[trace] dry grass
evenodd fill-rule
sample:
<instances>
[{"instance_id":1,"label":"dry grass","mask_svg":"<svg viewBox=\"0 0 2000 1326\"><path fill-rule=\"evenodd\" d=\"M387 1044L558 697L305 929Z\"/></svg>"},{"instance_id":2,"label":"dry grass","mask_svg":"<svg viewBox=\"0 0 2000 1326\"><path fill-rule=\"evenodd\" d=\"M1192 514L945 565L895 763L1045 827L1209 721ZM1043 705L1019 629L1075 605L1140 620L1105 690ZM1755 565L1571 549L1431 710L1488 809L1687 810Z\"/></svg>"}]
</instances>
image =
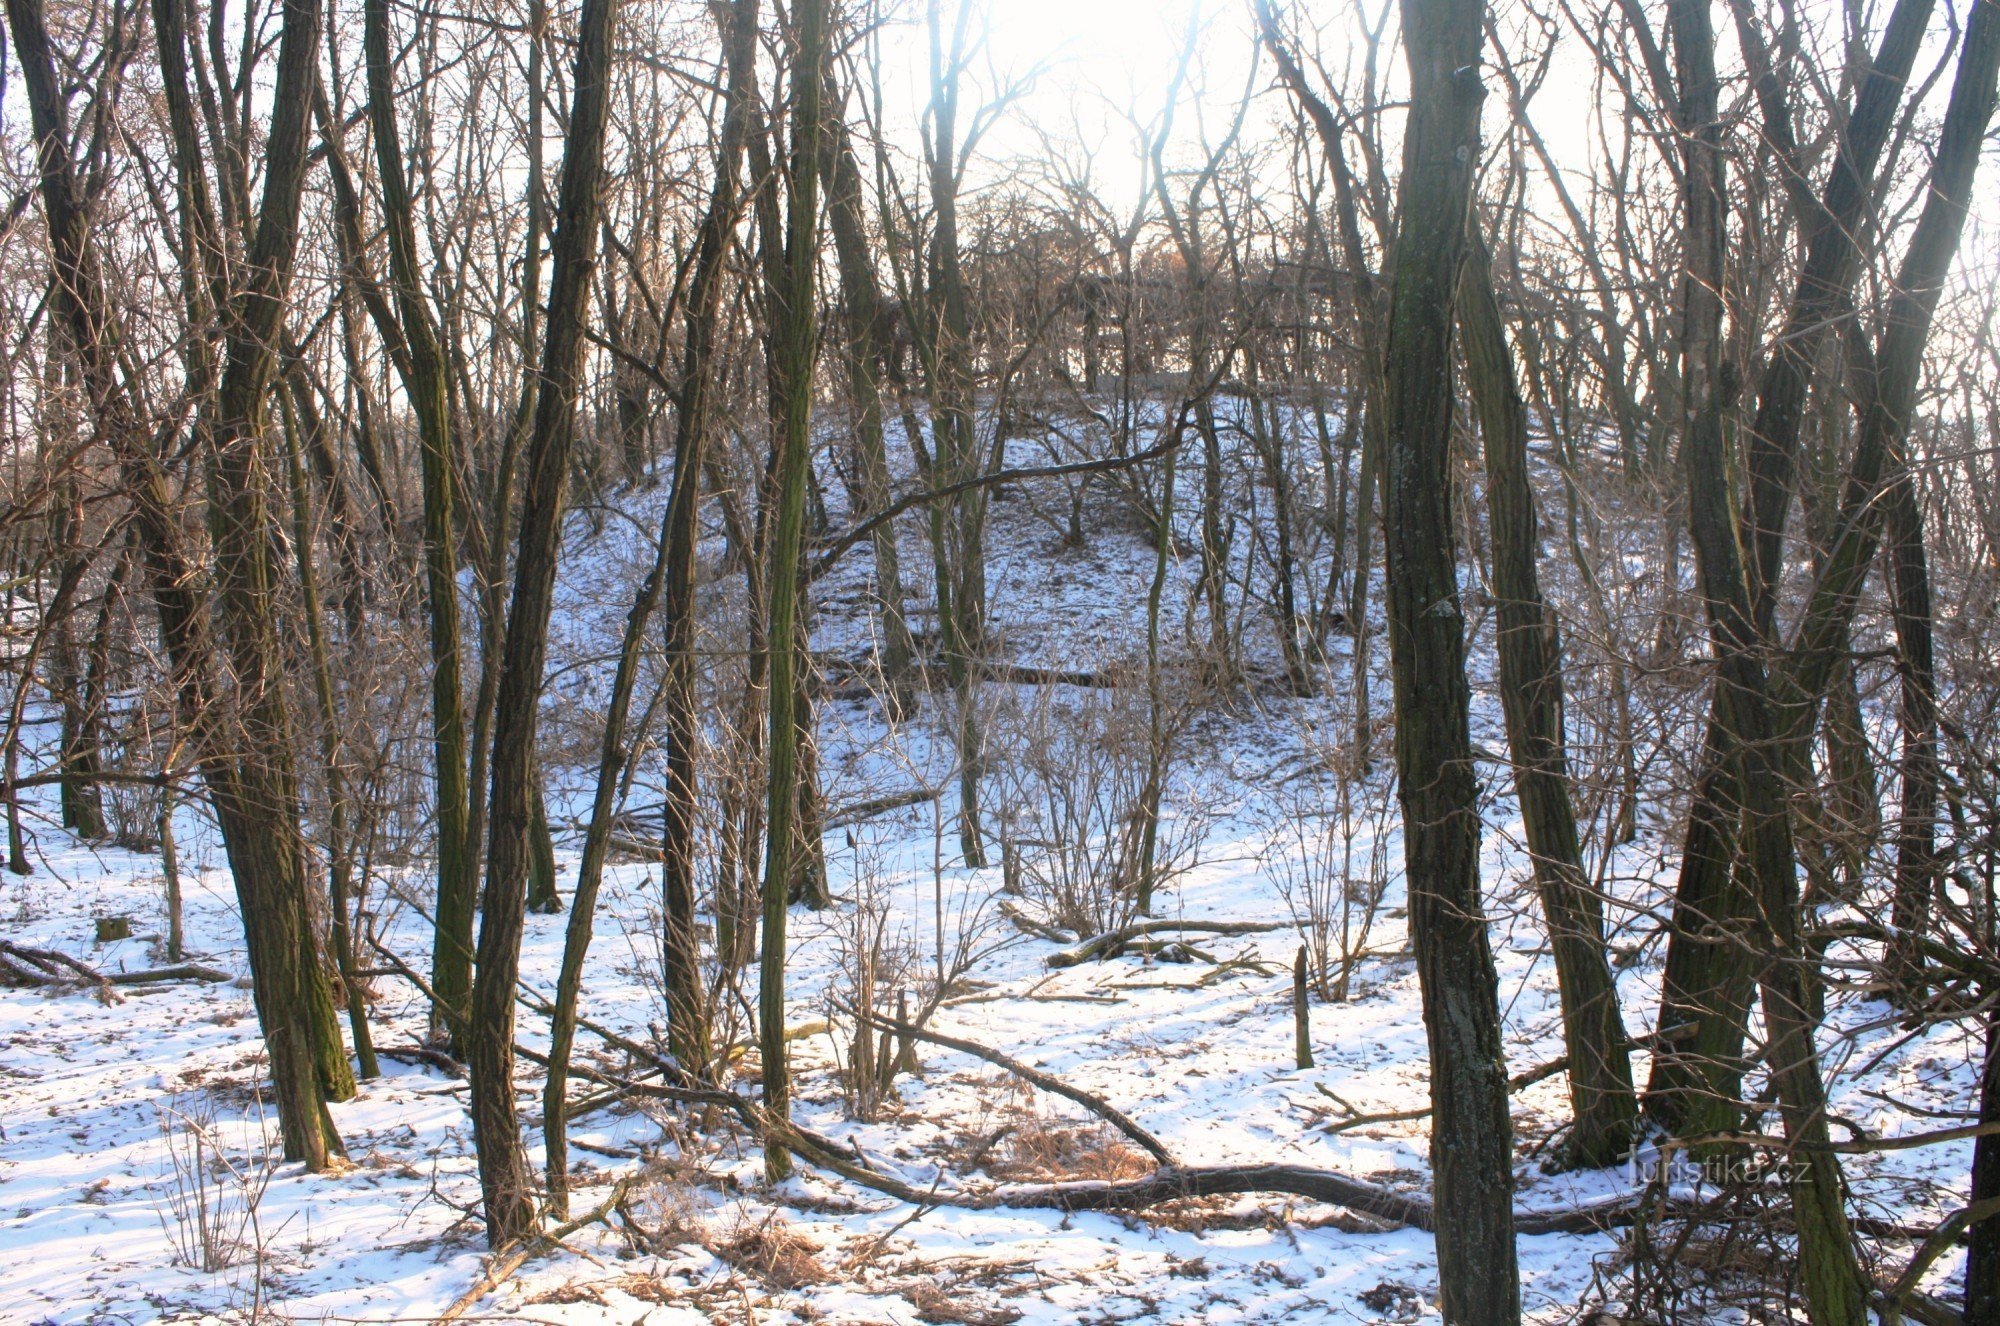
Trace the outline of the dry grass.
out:
<instances>
[{"instance_id":1,"label":"dry grass","mask_svg":"<svg viewBox=\"0 0 2000 1326\"><path fill-rule=\"evenodd\" d=\"M1141 1178L1153 1171L1153 1161L1107 1125L1098 1122L1070 1123L1028 1113L982 1159L980 1168L998 1179L1027 1182L1083 1179L1113 1181Z\"/></svg>"},{"instance_id":2,"label":"dry grass","mask_svg":"<svg viewBox=\"0 0 2000 1326\"><path fill-rule=\"evenodd\" d=\"M681 1304L688 1301L688 1295L657 1276L634 1273L611 1282L611 1287L632 1298L657 1305Z\"/></svg>"},{"instance_id":3,"label":"dry grass","mask_svg":"<svg viewBox=\"0 0 2000 1326\"><path fill-rule=\"evenodd\" d=\"M708 1249L727 1264L775 1288L789 1290L827 1281L831 1275L819 1259L819 1245L793 1231L775 1212L758 1221L745 1218L726 1236L707 1242Z\"/></svg>"},{"instance_id":4,"label":"dry grass","mask_svg":"<svg viewBox=\"0 0 2000 1326\"><path fill-rule=\"evenodd\" d=\"M573 1283L551 1289L526 1300L529 1306L590 1304L601 1307L608 1306L600 1291L592 1285Z\"/></svg>"},{"instance_id":5,"label":"dry grass","mask_svg":"<svg viewBox=\"0 0 2000 1326\"><path fill-rule=\"evenodd\" d=\"M1019 1310L1002 1306L984 1306L966 1301L961 1293L950 1292L934 1283L925 1281L914 1281L900 1289L900 1294L915 1308L920 1321L955 1326L1009 1326L1023 1315Z\"/></svg>"}]
</instances>

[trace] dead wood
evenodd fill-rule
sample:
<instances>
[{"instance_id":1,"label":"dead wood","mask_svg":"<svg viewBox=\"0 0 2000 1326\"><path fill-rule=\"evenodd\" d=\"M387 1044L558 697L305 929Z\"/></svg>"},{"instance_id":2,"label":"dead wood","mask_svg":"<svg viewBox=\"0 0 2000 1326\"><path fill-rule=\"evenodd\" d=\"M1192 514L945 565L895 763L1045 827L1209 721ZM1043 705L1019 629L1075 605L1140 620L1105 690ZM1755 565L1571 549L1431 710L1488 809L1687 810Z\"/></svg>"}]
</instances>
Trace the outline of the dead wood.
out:
<instances>
[{"instance_id":1,"label":"dead wood","mask_svg":"<svg viewBox=\"0 0 2000 1326\"><path fill-rule=\"evenodd\" d=\"M1135 939L1159 933L1183 931L1229 935L1269 933L1287 928L1290 922L1170 920L1149 920L1130 924L1083 941L1049 956L1046 964L1052 968L1072 967L1094 959L1115 956Z\"/></svg>"},{"instance_id":2,"label":"dead wood","mask_svg":"<svg viewBox=\"0 0 2000 1326\"><path fill-rule=\"evenodd\" d=\"M57 950L35 948L0 939L0 979L9 984L31 987L72 987L83 985L94 987L103 998L116 999L109 980L92 967Z\"/></svg>"},{"instance_id":3,"label":"dead wood","mask_svg":"<svg viewBox=\"0 0 2000 1326\"><path fill-rule=\"evenodd\" d=\"M113 985L136 985L183 981L194 981L213 984L231 981L233 977L229 972L197 963L186 962L162 967L110 974L106 979Z\"/></svg>"},{"instance_id":4,"label":"dead wood","mask_svg":"<svg viewBox=\"0 0 2000 1326\"><path fill-rule=\"evenodd\" d=\"M851 1016L856 1016L874 1028L968 1054L999 1066L1040 1088L1084 1106L1150 1154L1163 1166L1172 1166L1173 1160L1165 1145L1136 1122L1100 1098L998 1051L893 1018L846 1009Z\"/></svg>"}]
</instances>

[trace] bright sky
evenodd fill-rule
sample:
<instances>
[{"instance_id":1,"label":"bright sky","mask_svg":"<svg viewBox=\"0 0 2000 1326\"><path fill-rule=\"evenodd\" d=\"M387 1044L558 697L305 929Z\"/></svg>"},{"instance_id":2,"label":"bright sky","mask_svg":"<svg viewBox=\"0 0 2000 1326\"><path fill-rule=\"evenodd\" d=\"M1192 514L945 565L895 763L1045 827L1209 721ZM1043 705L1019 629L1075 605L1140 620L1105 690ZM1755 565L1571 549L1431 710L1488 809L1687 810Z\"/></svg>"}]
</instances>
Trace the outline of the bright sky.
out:
<instances>
[{"instance_id":1,"label":"bright sky","mask_svg":"<svg viewBox=\"0 0 2000 1326\"><path fill-rule=\"evenodd\" d=\"M1217 124L1236 105L1255 54L1246 0L975 0L975 13L983 18L984 46L972 63L966 103L1034 74L1033 86L994 127L980 147L987 169L974 168L975 178L992 179L995 167L1047 154L1042 135L1096 149L1094 169L1102 195L1128 208L1140 183L1138 131L1127 120L1135 114L1142 126L1152 123L1164 104L1186 35L1192 4L1202 28L1176 119L1174 139L1183 148L1194 140L1198 114ZM891 116L915 118L923 108L928 47L919 5L912 7L920 22L888 41L891 63L902 68L888 90ZM1272 96L1273 110L1289 112Z\"/></svg>"}]
</instances>

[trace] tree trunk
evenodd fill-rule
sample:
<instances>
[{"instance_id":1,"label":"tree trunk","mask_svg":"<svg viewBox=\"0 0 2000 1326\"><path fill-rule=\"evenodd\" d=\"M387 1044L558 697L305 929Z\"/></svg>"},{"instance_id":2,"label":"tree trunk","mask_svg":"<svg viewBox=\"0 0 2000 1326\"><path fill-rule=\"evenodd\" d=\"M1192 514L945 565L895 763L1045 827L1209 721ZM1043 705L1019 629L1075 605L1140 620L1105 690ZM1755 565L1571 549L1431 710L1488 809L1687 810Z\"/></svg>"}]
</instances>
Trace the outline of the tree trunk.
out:
<instances>
[{"instance_id":1,"label":"tree trunk","mask_svg":"<svg viewBox=\"0 0 2000 1326\"><path fill-rule=\"evenodd\" d=\"M1970 1326L1993 1326L2000 1321L2000 1218L1990 1218L1972 1225L1965 1234L1966 1246L1964 1321ZM1969 1206L2000 1197L2000 1133L1989 1132L1976 1139L1971 1175ZM2000 1014L1989 1013L1986 1052L1979 1097L1979 1123L1990 1126L2000 1125Z\"/></svg>"},{"instance_id":2,"label":"tree trunk","mask_svg":"<svg viewBox=\"0 0 2000 1326\"><path fill-rule=\"evenodd\" d=\"M1684 1135L1733 1127L1741 1073L1742 1024L1754 978L1747 939L1755 906L1748 886L1730 877L1737 852L1738 787L1730 734L1736 722L1724 711L1734 697L1719 685L1711 701L1708 736L1691 805L1668 948L1659 1027L1662 1050L1656 1055L1646 1095L1646 1114L1670 1131ZM1856 272L1855 219L1869 194L1869 181L1934 0L1898 0L1875 60L1864 78L1826 190L1814 213L1800 218L1808 233L1808 256L1793 293L1787 332L1768 361L1751 432L1751 500L1746 529L1754 534L1746 574L1751 575L1754 619L1770 639L1778 566L1807 382L1824 329L1845 306ZM1788 103L1760 81L1767 136L1782 150L1794 149Z\"/></svg>"},{"instance_id":3,"label":"tree trunk","mask_svg":"<svg viewBox=\"0 0 2000 1326\"><path fill-rule=\"evenodd\" d=\"M769 734L768 738L766 864L763 879L763 934L759 990L759 1042L765 1110L778 1119L789 1118L790 1091L784 1001L787 914L796 847L800 735L798 724L799 611L803 588L800 570L812 420L811 376L815 354L814 306L818 257L818 170L827 18L822 0L797 0L793 8L793 154L786 176L788 211L782 287L774 291L774 384L783 413L774 466L776 512L768 553ZM766 1171L773 1182L791 1173L790 1155L779 1142L766 1141Z\"/></svg>"},{"instance_id":4,"label":"tree trunk","mask_svg":"<svg viewBox=\"0 0 2000 1326\"><path fill-rule=\"evenodd\" d=\"M526 905L529 910L542 915L555 915L563 909L558 888L553 838L538 761L531 780L528 884Z\"/></svg>"},{"instance_id":5,"label":"tree trunk","mask_svg":"<svg viewBox=\"0 0 2000 1326\"><path fill-rule=\"evenodd\" d=\"M212 531L220 590L218 605L234 680L232 729L224 731L196 573L186 558L161 466L146 444L130 386L119 378L119 334L89 238L67 152L67 133L39 0L13 0L8 6L35 124L59 288L93 410L131 488L180 705L198 720L194 739L236 882L287 1155L317 1169L341 1148L325 1105L354 1091L307 907L304 857L277 645L269 511L263 497L262 401L273 374L286 288L296 246L307 120L316 57L319 9L312 0L285 5L266 147L265 193L243 286L229 311L229 366L203 420L214 455ZM176 133L183 224L214 239L194 144ZM169 85L185 61L176 20L155 25ZM191 386L204 393L215 385L200 336L190 339ZM186 276L190 308L200 308L208 287L191 271Z\"/></svg>"},{"instance_id":6,"label":"tree trunk","mask_svg":"<svg viewBox=\"0 0 2000 1326\"><path fill-rule=\"evenodd\" d=\"M929 244L925 320L918 339L928 339L927 373L930 381L935 478L944 486L976 477L982 464L977 439L972 362L972 336L958 230L958 193L961 182L957 120L968 16L962 8L946 45L939 0L931 0L928 9L932 76L928 162L933 228ZM931 521L937 565L937 606L946 677L956 699L960 802L960 849L966 867L986 865L980 787L984 773L984 733L979 710L980 664L984 656L986 599L984 552L985 491L975 488L946 503L932 505Z\"/></svg>"},{"instance_id":7,"label":"tree trunk","mask_svg":"<svg viewBox=\"0 0 2000 1326\"><path fill-rule=\"evenodd\" d=\"M299 454L299 422L287 396L280 392L287 444L287 465L293 505L293 541L310 656L328 808L327 841L330 925L329 936L343 991L361 1079L373 1079L380 1071L369 1028L362 982L351 933L350 899L353 877L353 859L348 820L349 798L344 769L339 715L313 557L314 542L309 489Z\"/></svg>"},{"instance_id":8,"label":"tree trunk","mask_svg":"<svg viewBox=\"0 0 2000 1326\"><path fill-rule=\"evenodd\" d=\"M489 816L489 859L483 894L469 1035L473 1119L489 1245L499 1248L532 1235L535 1218L531 1176L522 1150L513 1080L514 1001L524 917L536 727L574 422L573 413L582 367L588 299L602 206L603 162L613 57L616 0L585 0L579 24L572 102L553 242L553 271L547 328L527 463L512 602L508 614L495 713Z\"/></svg>"},{"instance_id":9,"label":"tree trunk","mask_svg":"<svg viewBox=\"0 0 2000 1326\"><path fill-rule=\"evenodd\" d=\"M1558 975L1574 1121L1569 1158L1581 1166L1600 1167L1618 1162L1630 1146L1637 1110L1624 1025L1605 948L1603 908L1585 873L1570 788L1563 719L1560 639L1539 587L1535 504L1527 467L1527 421L1477 219L1470 226L1458 295L1461 348L1484 443L1487 469L1501 690L1516 788Z\"/></svg>"},{"instance_id":10,"label":"tree trunk","mask_svg":"<svg viewBox=\"0 0 2000 1326\"><path fill-rule=\"evenodd\" d=\"M1901 691L1899 704L1901 806L1897 832L1893 926L1901 942L1891 954L1891 997L1914 1009L1927 997L1920 981L1916 945L1928 923L1939 865L1935 839L1940 771L1938 754L1936 679L1932 632L1932 600L1922 518L1907 445L1888 488L1886 508Z\"/></svg>"},{"instance_id":11,"label":"tree trunk","mask_svg":"<svg viewBox=\"0 0 2000 1326\"><path fill-rule=\"evenodd\" d=\"M891 500L882 393L885 324L890 316L882 302L866 233L861 178L845 124L835 115L828 115L828 141L822 161L830 227L835 244L846 325L845 359L856 412L855 429L862 499L852 514L855 520L870 518ZM881 614L883 675L892 712L905 712L912 702L914 647L904 610L900 560L893 522L885 524L872 535L876 577L875 594ZM829 109L839 106L839 96L830 76L824 98Z\"/></svg>"},{"instance_id":12,"label":"tree trunk","mask_svg":"<svg viewBox=\"0 0 2000 1326\"><path fill-rule=\"evenodd\" d=\"M408 351L398 361L421 441L426 586L432 670L431 693L438 866L431 988L451 1013L433 1009L432 1034L447 1033L455 1044L469 1000L477 880L476 845L467 840L470 796L458 602L453 420L443 352L424 291L423 270L416 246L414 215L396 117L389 0L366 0L364 7L368 112L375 146L401 338ZM391 328L383 328L385 342L393 339Z\"/></svg>"},{"instance_id":13,"label":"tree trunk","mask_svg":"<svg viewBox=\"0 0 2000 1326\"><path fill-rule=\"evenodd\" d=\"M1404 142L1398 237L1386 358L1385 515L1391 648L1396 701L1396 741L1410 914L1430 1049L1438 1260L1443 1318L1453 1326L1502 1326L1519 1320L1519 1291L1513 1227L1511 1126L1494 967L1484 918L1479 873L1479 814L1470 735L1463 620L1459 602L1450 474L1452 312L1478 154L1481 34L1485 15L1481 0L1403 0L1412 105Z\"/></svg>"}]
</instances>

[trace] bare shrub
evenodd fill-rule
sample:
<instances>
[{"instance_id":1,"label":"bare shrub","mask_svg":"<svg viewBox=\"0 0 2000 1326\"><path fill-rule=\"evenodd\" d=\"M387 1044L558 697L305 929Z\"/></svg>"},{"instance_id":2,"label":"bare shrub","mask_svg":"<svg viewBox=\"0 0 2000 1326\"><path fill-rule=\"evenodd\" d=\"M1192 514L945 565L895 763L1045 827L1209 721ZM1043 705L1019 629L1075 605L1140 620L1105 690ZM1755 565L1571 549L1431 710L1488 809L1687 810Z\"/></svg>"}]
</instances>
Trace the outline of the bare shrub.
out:
<instances>
[{"instance_id":1,"label":"bare shrub","mask_svg":"<svg viewBox=\"0 0 2000 1326\"><path fill-rule=\"evenodd\" d=\"M880 848L873 835L848 832L844 839L853 856L852 891L833 934L838 956L829 1002L857 1013L896 1014L917 956L906 930L891 931L892 908L881 866ZM903 1056L888 1033L879 1032L863 1018L855 1017L843 1077L848 1106L855 1119L875 1120Z\"/></svg>"},{"instance_id":2,"label":"bare shrub","mask_svg":"<svg viewBox=\"0 0 2000 1326\"><path fill-rule=\"evenodd\" d=\"M1392 799L1384 780L1369 777L1349 745L1333 743L1318 753L1309 772L1279 787L1269 807L1260 865L1274 882L1309 953L1314 991L1324 1000L1343 1003L1350 997L1353 974L1366 954L1369 937L1388 884L1387 823Z\"/></svg>"},{"instance_id":3,"label":"bare shrub","mask_svg":"<svg viewBox=\"0 0 2000 1326\"><path fill-rule=\"evenodd\" d=\"M1003 863L1008 888L1024 897L1042 924L1081 936L1102 934L1129 923L1137 912L1148 822L1155 824L1151 882L1155 893L1196 866L1208 819L1195 801L1167 814L1165 790L1173 785L1186 714L1176 713L1156 725L1149 720L1144 686L1121 684L1098 687L1036 687L1028 697L1001 706L994 725L994 747L1006 756L997 766Z\"/></svg>"},{"instance_id":4,"label":"bare shrub","mask_svg":"<svg viewBox=\"0 0 2000 1326\"><path fill-rule=\"evenodd\" d=\"M218 1138L212 1097L203 1093L173 1100L159 1110L159 1123L168 1159L166 1202L158 1215L172 1245L175 1263L211 1274L248 1260L262 1261L263 1240L257 1212L278 1161L278 1150L258 1099L255 1124L258 1141L245 1154L235 1155Z\"/></svg>"},{"instance_id":5,"label":"bare shrub","mask_svg":"<svg viewBox=\"0 0 2000 1326\"><path fill-rule=\"evenodd\" d=\"M850 1108L856 1118L874 1119L899 1073L918 1071L912 1040L869 1025L855 1014L865 1012L924 1026L981 962L1014 940L1001 932L990 875L950 868L946 840L950 818L933 803L931 869L910 872L908 901L899 912L890 899L897 882L883 869L884 838L861 828L845 833L846 850L852 854L852 889L833 932L838 957L835 976L826 993L830 1021L854 1025L842 1074Z\"/></svg>"}]
</instances>

